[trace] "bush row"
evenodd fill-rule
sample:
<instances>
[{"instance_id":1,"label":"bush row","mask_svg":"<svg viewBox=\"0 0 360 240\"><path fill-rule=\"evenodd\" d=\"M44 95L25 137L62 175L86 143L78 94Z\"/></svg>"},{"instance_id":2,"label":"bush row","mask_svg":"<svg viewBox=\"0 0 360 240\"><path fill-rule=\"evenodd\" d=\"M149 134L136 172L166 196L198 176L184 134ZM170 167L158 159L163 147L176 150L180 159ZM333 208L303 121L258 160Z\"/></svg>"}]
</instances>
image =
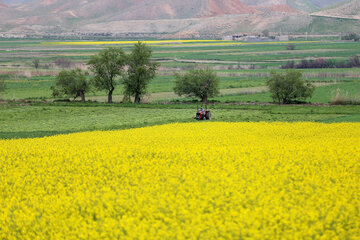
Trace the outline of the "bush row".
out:
<instances>
[{"instance_id":1,"label":"bush row","mask_svg":"<svg viewBox=\"0 0 360 240\"><path fill-rule=\"evenodd\" d=\"M327 60L322 58L314 60L303 60L298 63L293 62L295 61L290 61L286 63L281 66L282 69L306 69L327 68L351 68L360 67L360 61L358 56L353 56L355 57L350 57L348 61L343 61L337 62L333 60Z\"/></svg>"}]
</instances>

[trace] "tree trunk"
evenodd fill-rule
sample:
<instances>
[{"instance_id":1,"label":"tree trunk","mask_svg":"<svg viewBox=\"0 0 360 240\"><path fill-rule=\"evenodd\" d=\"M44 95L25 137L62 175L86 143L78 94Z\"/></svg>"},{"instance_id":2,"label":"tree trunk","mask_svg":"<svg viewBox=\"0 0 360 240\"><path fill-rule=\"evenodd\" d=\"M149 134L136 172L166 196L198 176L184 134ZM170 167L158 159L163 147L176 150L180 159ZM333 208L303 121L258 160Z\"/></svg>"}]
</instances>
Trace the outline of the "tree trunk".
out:
<instances>
[{"instance_id":1,"label":"tree trunk","mask_svg":"<svg viewBox=\"0 0 360 240\"><path fill-rule=\"evenodd\" d=\"M137 95L136 93L134 103L140 103L141 99L138 93Z\"/></svg>"},{"instance_id":2,"label":"tree trunk","mask_svg":"<svg viewBox=\"0 0 360 240\"><path fill-rule=\"evenodd\" d=\"M207 96L203 96L202 98L202 102L205 104L207 104L208 98Z\"/></svg>"},{"instance_id":3,"label":"tree trunk","mask_svg":"<svg viewBox=\"0 0 360 240\"><path fill-rule=\"evenodd\" d=\"M108 93L108 103L112 103L112 98L113 90L110 90Z\"/></svg>"},{"instance_id":4,"label":"tree trunk","mask_svg":"<svg viewBox=\"0 0 360 240\"><path fill-rule=\"evenodd\" d=\"M84 92L82 92L80 93L81 99L82 100L80 101L85 102L85 96Z\"/></svg>"}]
</instances>

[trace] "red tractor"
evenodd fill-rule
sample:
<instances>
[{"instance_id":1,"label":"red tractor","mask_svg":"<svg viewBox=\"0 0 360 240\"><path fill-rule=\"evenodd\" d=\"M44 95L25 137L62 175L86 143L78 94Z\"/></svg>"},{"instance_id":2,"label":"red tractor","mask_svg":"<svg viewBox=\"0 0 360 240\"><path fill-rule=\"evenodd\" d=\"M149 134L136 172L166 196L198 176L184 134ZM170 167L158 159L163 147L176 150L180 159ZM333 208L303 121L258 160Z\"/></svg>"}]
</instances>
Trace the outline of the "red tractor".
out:
<instances>
[{"instance_id":1,"label":"red tractor","mask_svg":"<svg viewBox=\"0 0 360 240\"><path fill-rule=\"evenodd\" d=\"M196 116L194 118L197 120L211 120L211 111L209 110L207 110L207 106L205 111L202 106L200 109L197 109Z\"/></svg>"}]
</instances>

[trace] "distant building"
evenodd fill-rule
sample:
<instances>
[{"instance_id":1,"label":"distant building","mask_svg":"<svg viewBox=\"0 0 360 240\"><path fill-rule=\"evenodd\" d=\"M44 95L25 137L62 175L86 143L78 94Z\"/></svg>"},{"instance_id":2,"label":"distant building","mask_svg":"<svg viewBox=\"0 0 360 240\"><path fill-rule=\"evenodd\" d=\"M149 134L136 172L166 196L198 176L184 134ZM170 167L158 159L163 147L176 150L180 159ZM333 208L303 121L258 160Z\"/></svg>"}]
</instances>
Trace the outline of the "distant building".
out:
<instances>
[{"instance_id":1,"label":"distant building","mask_svg":"<svg viewBox=\"0 0 360 240\"><path fill-rule=\"evenodd\" d=\"M247 36L245 35L234 35L233 37L232 35L232 40L235 41L247 41L246 38L247 40Z\"/></svg>"},{"instance_id":2,"label":"distant building","mask_svg":"<svg viewBox=\"0 0 360 240\"><path fill-rule=\"evenodd\" d=\"M228 36L224 36L223 35L222 40L227 41L232 41L233 40L233 36L229 36L228 34Z\"/></svg>"},{"instance_id":3,"label":"distant building","mask_svg":"<svg viewBox=\"0 0 360 240\"><path fill-rule=\"evenodd\" d=\"M287 35L280 35L282 36L277 36L276 39L278 41L289 41L289 36Z\"/></svg>"},{"instance_id":4,"label":"distant building","mask_svg":"<svg viewBox=\"0 0 360 240\"><path fill-rule=\"evenodd\" d=\"M230 41L234 41L253 42L263 42L280 41L289 41L289 36L285 35L278 36L274 37L268 37L252 36L248 36L244 34L245 35L237 35L229 36L225 36L221 39L225 40Z\"/></svg>"},{"instance_id":5,"label":"distant building","mask_svg":"<svg viewBox=\"0 0 360 240\"><path fill-rule=\"evenodd\" d=\"M268 37L251 36L248 36L246 40L248 42L268 42L273 41L275 40Z\"/></svg>"}]
</instances>

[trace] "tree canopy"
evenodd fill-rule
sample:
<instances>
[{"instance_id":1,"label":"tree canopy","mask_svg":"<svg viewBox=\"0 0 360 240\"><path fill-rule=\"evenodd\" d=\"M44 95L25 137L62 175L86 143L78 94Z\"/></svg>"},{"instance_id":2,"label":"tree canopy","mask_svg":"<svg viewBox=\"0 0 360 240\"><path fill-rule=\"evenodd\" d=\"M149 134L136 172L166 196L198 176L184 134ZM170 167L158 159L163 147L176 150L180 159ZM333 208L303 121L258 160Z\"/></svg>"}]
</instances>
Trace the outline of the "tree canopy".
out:
<instances>
[{"instance_id":1,"label":"tree canopy","mask_svg":"<svg viewBox=\"0 0 360 240\"><path fill-rule=\"evenodd\" d=\"M123 74L124 68L126 61L126 55L122 49L123 48L116 48L110 47L101 51L99 54L92 56L88 63L89 68L94 75L93 80L92 80L95 87L99 90L103 90L107 91L108 95L108 103L112 103L112 95L115 89L115 86L119 84L119 81L116 79Z\"/></svg>"},{"instance_id":2,"label":"tree canopy","mask_svg":"<svg viewBox=\"0 0 360 240\"><path fill-rule=\"evenodd\" d=\"M183 75L176 73L175 76L176 79L175 82L174 92L180 96L185 95L192 97L199 97L203 103L207 103L209 97L213 97L219 94L219 79L216 74L216 72L208 68L206 69L200 69L196 70L194 69Z\"/></svg>"},{"instance_id":3,"label":"tree canopy","mask_svg":"<svg viewBox=\"0 0 360 240\"><path fill-rule=\"evenodd\" d=\"M156 71L159 65L159 64L150 60L152 53L152 49L139 41L134 47L127 59L127 66L128 64L127 75L123 78L124 89L124 93L125 99L127 98L134 97L134 103L140 103L143 97L147 92L147 87L150 82L156 75Z\"/></svg>"},{"instance_id":4,"label":"tree canopy","mask_svg":"<svg viewBox=\"0 0 360 240\"><path fill-rule=\"evenodd\" d=\"M5 80L1 75L0 78L0 93L5 92L6 88L6 85Z\"/></svg>"},{"instance_id":5,"label":"tree canopy","mask_svg":"<svg viewBox=\"0 0 360 240\"><path fill-rule=\"evenodd\" d=\"M40 60L38 59L34 59L32 62L35 68L38 69L40 66Z\"/></svg>"},{"instance_id":6,"label":"tree canopy","mask_svg":"<svg viewBox=\"0 0 360 240\"><path fill-rule=\"evenodd\" d=\"M68 70L70 71L65 70L61 71L56 77L54 85L51 87L52 93L54 97L59 96L65 95L73 97L75 99L80 96L82 101L85 101L85 93L88 92L89 88L89 83L86 78L88 74L84 72L80 69L76 69L74 70Z\"/></svg>"},{"instance_id":7,"label":"tree canopy","mask_svg":"<svg viewBox=\"0 0 360 240\"><path fill-rule=\"evenodd\" d=\"M291 69L293 70L287 70L284 74L278 73L274 71L271 72L271 76L267 80L267 84L273 100L279 103L289 104L290 103L301 100L305 100L307 98L311 98L315 88L311 83L307 82L302 79L302 73L299 71Z\"/></svg>"}]
</instances>

